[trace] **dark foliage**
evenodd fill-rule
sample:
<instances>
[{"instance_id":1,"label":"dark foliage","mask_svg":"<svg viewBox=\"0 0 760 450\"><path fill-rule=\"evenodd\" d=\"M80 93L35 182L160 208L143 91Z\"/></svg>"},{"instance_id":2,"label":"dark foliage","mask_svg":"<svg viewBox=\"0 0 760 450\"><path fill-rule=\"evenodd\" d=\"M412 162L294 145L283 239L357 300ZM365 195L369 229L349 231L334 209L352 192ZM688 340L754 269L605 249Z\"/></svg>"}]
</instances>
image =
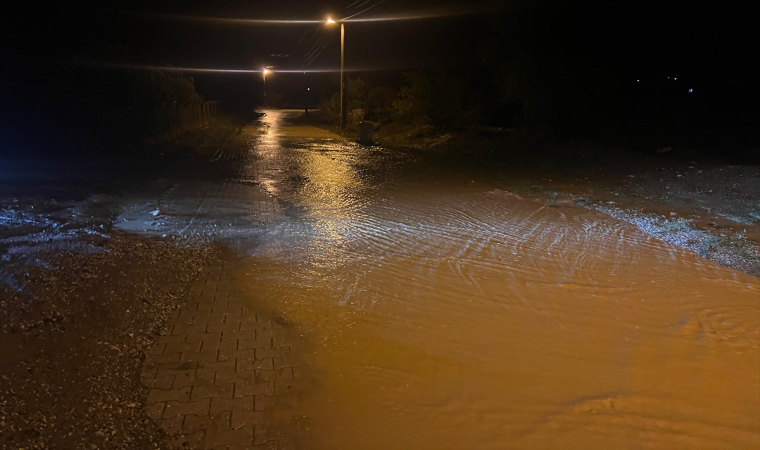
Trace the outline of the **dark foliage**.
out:
<instances>
[{"instance_id":1,"label":"dark foliage","mask_svg":"<svg viewBox=\"0 0 760 450\"><path fill-rule=\"evenodd\" d=\"M3 125L0 134L6 153L58 153L63 152L86 153L100 151L104 145L111 146L110 153L116 147L143 143L147 138L156 137L178 128L191 126L198 121L199 105L205 100L196 91L192 79L177 73L148 71L121 71L75 65L36 72L33 76L5 80L5 87L10 94L2 106Z\"/></svg>"}]
</instances>

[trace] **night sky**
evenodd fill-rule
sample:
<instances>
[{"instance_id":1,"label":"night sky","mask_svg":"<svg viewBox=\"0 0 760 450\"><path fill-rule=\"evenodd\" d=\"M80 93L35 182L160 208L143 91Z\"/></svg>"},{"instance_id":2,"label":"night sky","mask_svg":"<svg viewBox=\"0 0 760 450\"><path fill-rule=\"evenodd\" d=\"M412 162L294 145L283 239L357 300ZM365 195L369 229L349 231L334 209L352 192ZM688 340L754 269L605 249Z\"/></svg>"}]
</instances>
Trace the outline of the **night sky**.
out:
<instances>
[{"instance_id":1,"label":"night sky","mask_svg":"<svg viewBox=\"0 0 760 450\"><path fill-rule=\"evenodd\" d=\"M526 39L541 42L547 47L629 78L672 76L711 78L719 81L752 77L758 39L747 7L738 3L661 2L653 4L611 2L452 0L439 1L363 0L336 0L324 1L272 0L226 1L93 2L73 2L51 7L26 3L7 18L12 21L4 29L5 72L21 71L30 65L65 60L86 52L99 60L136 64L232 69L258 69L266 65L281 69L335 69L339 67L339 30L319 24L245 25L168 19L139 13L231 18L321 20L329 15L337 19L369 9L356 18L382 17L415 14L441 15L462 12L466 14L407 21L347 24L347 68L391 70L432 67L467 67L476 57L483 31L500 24L495 18L511 14L523 5L531 5L532 11L522 30ZM208 96L231 96L247 75L196 76L200 90ZM282 76L275 83L292 84L292 76Z\"/></svg>"}]
</instances>

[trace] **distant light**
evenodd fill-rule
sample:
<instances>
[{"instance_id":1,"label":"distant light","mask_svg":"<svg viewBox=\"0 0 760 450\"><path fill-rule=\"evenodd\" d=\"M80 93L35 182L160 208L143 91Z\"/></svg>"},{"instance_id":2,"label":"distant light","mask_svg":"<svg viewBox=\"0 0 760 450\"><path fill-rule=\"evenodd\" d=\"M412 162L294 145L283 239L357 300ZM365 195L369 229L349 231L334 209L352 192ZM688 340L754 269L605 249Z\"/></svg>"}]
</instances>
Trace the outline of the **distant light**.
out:
<instances>
[{"instance_id":1,"label":"distant light","mask_svg":"<svg viewBox=\"0 0 760 450\"><path fill-rule=\"evenodd\" d=\"M327 18L326 23L326 24L331 25L337 23L331 18Z\"/></svg>"},{"instance_id":2,"label":"distant light","mask_svg":"<svg viewBox=\"0 0 760 450\"><path fill-rule=\"evenodd\" d=\"M262 71L263 74L265 75L271 72L270 71L270 70L265 68Z\"/></svg>"},{"instance_id":3,"label":"distant light","mask_svg":"<svg viewBox=\"0 0 760 450\"><path fill-rule=\"evenodd\" d=\"M691 93L693 92L693 89L688 89L688 92Z\"/></svg>"},{"instance_id":4,"label":"distant light","mask_svg":"<svg viewBox=\"0 0 760 450\"><path fill-rule=\"evenodd\" d=\"M307 91L310 91L310 88L307 88Z\"/></svg>"},{"instance_id":5,"label":"distant light","mask_svg":"<svg viewBox=\"0 0 760 450\"><path fill-rule=\"evenodd\" d=\"M640 79L635 80L638 82L636 83L640 83Z\"/></svg>"},{"instance_id":6,"label":"distant light","mask_svg":"<svg viewBox=\"0 0 760 450\"><path fill-rule=\"evenodd\" d=\"M674 77L674 80L677 80L677 77Z\"/></svg>"}]
</instances>

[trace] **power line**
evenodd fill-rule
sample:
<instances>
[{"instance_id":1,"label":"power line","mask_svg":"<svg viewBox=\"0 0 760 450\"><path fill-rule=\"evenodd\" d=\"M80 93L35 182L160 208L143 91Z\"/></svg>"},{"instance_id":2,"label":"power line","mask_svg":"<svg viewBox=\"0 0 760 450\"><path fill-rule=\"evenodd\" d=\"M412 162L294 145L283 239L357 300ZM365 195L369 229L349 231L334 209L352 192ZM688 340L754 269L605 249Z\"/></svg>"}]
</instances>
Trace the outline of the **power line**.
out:
<instances>
[{"instance_id":1,"label":"power line","mask_svg":"<svg viewBox=\"0 0 760 450\"><path fill-rule=\"evenodd\" d=\"M321 54L327 46L332 40L333 36L331 34L321 47L318 52L313 56L309 59L311 60L306 63L305 62L305 66L308 66L312 64Z\"/></svg>"},{"instance_id":2,"label":"power line","mask_svg":"<svg viewBox=\"0 0 760 450\"><path fill-rule=\"evenodd\" d=\"M306 58L308 58L315 52L316 52L319 47L321 47L324 42L329 39L330 35L326 33L323 33L323 36L318 39L317 41L306 54L302 55Z\"/></svg>"},{"instance_id":3,"label":"power line","mask_svg":"<svg viewBox=\"0 0 760 450\"><path fill-rule=\"evenodd\" d=\"M350 19L363 13L383 3L386 0L380 0L380 1L361 11L350 16L346 17L342 19L344 21Z\"/></svg>"},{"instance_id":4,"label":"power line","mask_svg":"<svg viewBox=\"0 0 760 450\"><path fill-rule=\"evenodd\" d=\"M371 1L372 0L366 0L362 1L358 6L357 4L357 8L360 8Z\"/></svg>"},{"instance_id":5,"label":"power line","mask_svg":"<svg viewBox=\"0 0 760 450\"><path fill-rule=\"evenodd\" d=\"M298 41L297 45L300 45L303 40L308 32L310 30L306 30L299 41Z\"/></svg>"}]
</instances>

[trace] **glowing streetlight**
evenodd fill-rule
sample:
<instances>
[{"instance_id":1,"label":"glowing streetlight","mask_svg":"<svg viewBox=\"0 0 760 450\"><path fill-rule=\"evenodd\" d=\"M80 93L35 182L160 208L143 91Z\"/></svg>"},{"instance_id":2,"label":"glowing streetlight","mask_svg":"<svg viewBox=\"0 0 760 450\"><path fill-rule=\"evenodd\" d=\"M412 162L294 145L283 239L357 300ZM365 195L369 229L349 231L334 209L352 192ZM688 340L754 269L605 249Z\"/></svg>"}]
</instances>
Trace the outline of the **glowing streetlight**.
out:
<instances>
[{"instance_id":1,"label":"glowing streetlight","mask_svg":"<svg viewBox=\"0 0 760 450\"><path fill-rule=\"evenodd\" d=\"M341 21L341 59L340 82L341 115L340 116L340 128L344 129L346 125L347 108L346 91L344 79L344 59L345 37L344 23ZM329 17L328 17L325 23L328 26L336 24L336 21Z\"/></svg>"},{"instance_id":2,"label":"glowing streetlight","mask_svg":"<svg viewBox=\"0 0 760 450\"><path fill-rule=\"evenodd\" d=\"M263 68L261 72L262 72L263 86L263 102L265 108L267 106L266 95L266 77L271 71L267 68Z\"/></svg>"}]
</instances>

